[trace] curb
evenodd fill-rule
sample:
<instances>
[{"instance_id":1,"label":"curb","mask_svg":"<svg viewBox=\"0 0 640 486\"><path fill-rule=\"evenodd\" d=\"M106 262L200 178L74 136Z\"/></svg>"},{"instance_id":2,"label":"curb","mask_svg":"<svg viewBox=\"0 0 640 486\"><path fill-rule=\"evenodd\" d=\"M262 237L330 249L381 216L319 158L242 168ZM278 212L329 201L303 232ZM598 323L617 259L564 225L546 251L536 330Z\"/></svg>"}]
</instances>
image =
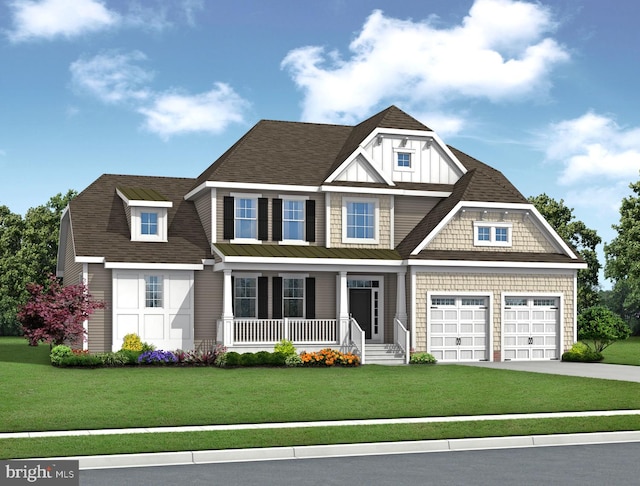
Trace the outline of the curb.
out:
<instances>
[{"instance_id":1,"label":"curb","mask_svg":"<svg viewBox=\"0 0 640 486\"><path fill-rule=\"evenodd\" d=\"M180 465L189 465L219 463L302 459L359 456L480 450L514 448L561 446L613 443L640 442L640 431L523 436L484 438L473 438L415 441L325 445L246 449L238 449L157 453L45 458L49 460L78 460L80 470Z\"/></svg>"}]
</instances>

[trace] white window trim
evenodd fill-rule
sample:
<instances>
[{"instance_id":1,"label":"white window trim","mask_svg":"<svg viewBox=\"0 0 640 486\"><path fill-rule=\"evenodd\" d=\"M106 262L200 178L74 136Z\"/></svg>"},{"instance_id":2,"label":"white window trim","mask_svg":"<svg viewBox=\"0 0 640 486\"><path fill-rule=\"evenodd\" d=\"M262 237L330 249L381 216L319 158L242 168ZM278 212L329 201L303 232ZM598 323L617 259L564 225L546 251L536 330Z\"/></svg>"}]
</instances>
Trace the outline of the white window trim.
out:
<instances>
[{"instance_id":1,"label":"white window trim","mask_svg":"<svg viewBox=\"0 0 640 486\"><path fill-rule=\"evenodd\" d=\"M512 223L508 222L496 222L474 221L474 246L510 247L512 246ZM478 240L478 229L481 227L486 227L490 228L490 241ZM496 241L496 228L507 228L507 241Z\"/></svg>"},{"instance_id":2,"label":"white window trim","mask_svg":"<svg viewBox=\"0 0 640 486\"><path fill-rule=\"evenodd\" d=\"M416 150L412 148L404 147L394 147L393 150L394 155L393 156L394 162L393 160L394 170L397 171L414 172L415 168ZM410 154L410 167L399 166L398 163L398 153L406 153Z\"/></svg>"},{"instance_id":3,"label":"white window trim","mask_svg":"<svg viewBox=\"0 0 640 486\"><path fill-rule=\"evenodd\" d=\"M277 243L283 245L292 245L309 246L309 242L306 239L306 207L307 206L303 205L303 227L302 231L303 235L302 239L284 239L284 204L285 200L294 201L301 201L305 202L309 200L309 196L293 195L280 195L277 197L283 201L282 206L282 235L283 239Z\"/></svg>"},{"instance_id":4,"label":"white window trim","mask_svg":"<svg viewBox=\"0 0 640 486\"><path fill-rule=\"evenodd\" d=\"M165 286L165 277L161 274L150 273L148 274L144 274L142 281L143 281L144 293L142 302L145 303L143 307L147 313L149 309L156 310L161 310L165 308L166 301ZM159 298L161 305L157 306L147 306L147 286L149 283L147 279L152 277L158 279L158 283L160 288L160 298Z\"/></svg>"},{"instance_id":5,"label":"white window trim","mask_svg":"<svg viewBox=\"0 0 640 486\"><path fill-rule=\"evenodd\" d=\"M257 238L258 232L258 199L262 197L262 194L250 193L237 193L233 192L229 195L234 198L234 239L230 240L230 243L239 244L260 244L263 242ZM236 203L238 199L251 199L255 200L255 205L256 217L255 221L256 229L256 238L235 238L236 224Z\"/></svg>"},{"instance_id":6,"label":"white window trim","mask_svg":"<svg viewBox=\"0 0 640 486\"><path fill-rule=\"evenodd\" d=\"M372 199L364 198L342 197L342 243L367 244L379 244L379 221L380 217L379 202L378 198ZM374 203L374 238L351 238L347 236L347 208L348 204L353 202L366 203Z\"/></svg>"},{"instance_id":7,"label":"white window trim","mask_svg":"<svg viewBox=\"0 0 640 486\"><path fill-rule=\"evenodd\" d=\"M131 241L162 242L167 242L167 221L168 217L167 212L167 208L157 207L131 207ZM158 229L158 233L155 235L142 234L141 229L141 212L150 213L157 212L158 218L157 225Z\"/></svg>"}]
</instances>

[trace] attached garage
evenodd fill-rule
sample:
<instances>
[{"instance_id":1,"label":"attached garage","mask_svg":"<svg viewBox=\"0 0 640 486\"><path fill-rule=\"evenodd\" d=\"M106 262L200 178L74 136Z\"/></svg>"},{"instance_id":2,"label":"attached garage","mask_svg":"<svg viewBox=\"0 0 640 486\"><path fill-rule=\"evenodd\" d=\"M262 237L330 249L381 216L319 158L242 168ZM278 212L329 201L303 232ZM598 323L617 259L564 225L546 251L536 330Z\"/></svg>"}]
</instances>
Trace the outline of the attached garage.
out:
<instances>
[{"instance_id":1,"label":"attached garage","mask_svg":"<svg viewBox=\"0 0 640 486\"><path fill-rule=\"evenodd\" d=\"M428 295L428 351L440 362L475 361L488 360L490 347L489 330L489 297L485 295L434 295Z\"/></svg>"},{"instance_id":2,"label":"attached garage","mask_svg":"<svg viewBox=\"0 0 640 486\"><path fill-rule=\"evenodd\" d=\"M505 296L503 306L503 360L533 360L560 359L560 296L519 296Z\"/></svg>"}]
</instances>

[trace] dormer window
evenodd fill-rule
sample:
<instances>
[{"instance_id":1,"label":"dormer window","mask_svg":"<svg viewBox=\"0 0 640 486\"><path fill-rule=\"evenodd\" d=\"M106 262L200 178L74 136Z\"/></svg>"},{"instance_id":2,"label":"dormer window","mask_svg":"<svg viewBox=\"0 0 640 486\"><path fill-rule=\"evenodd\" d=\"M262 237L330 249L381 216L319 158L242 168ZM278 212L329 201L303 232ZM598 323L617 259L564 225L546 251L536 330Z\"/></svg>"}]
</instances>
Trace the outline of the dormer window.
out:
<instances>
[{"instance_id":1,"label":"dormer window","mask_svg":"<svg viewBox=\"0 0 640 486\"><path fill-rule=\"evenodd\" d=\"M173 203L154 190L145 188L124 188L120 187L115 190L125 204L125 208L131 233L131 241L166 242L168 237L167 233L168 223L168 208L172 207Z\"/></svg>"},{"instance_id":2,"label":"dormer window","mask_svg":"<svg viewBox=\"0 0 640 486\"><path fill-rule=\"evenodd\" d=\"M140 212L141 226L141 235L158 235L158 212Z\"/></svg>"}]
</instances>

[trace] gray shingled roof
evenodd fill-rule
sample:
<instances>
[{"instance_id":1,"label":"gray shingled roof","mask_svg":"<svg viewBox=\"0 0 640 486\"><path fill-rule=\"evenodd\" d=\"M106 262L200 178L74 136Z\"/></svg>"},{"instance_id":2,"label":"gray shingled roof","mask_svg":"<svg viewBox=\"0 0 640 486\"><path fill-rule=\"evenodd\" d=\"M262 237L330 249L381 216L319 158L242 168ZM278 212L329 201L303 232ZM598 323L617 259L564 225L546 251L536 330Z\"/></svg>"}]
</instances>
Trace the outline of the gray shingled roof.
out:
<instances>
[{"instance_id":1,"label":"gray shingled roof","mask_svg":"<svg viewBox=\"0 0 640 486\"><path fill-rule=\"evenodd\" d=\"M105 257L108 262L128 262L202 264L202 259L211 258L206 236L199 219L193 202L185 201L183 197L193 185L195 179L112 175L103 175L72 200L69 209L73 233L76 256L86 256ZM116 187L142 187L152 189L173 202L173 207L168 209L168 242L132 242L123 202L116 192Z\"/></svg>"}]
</instances>

